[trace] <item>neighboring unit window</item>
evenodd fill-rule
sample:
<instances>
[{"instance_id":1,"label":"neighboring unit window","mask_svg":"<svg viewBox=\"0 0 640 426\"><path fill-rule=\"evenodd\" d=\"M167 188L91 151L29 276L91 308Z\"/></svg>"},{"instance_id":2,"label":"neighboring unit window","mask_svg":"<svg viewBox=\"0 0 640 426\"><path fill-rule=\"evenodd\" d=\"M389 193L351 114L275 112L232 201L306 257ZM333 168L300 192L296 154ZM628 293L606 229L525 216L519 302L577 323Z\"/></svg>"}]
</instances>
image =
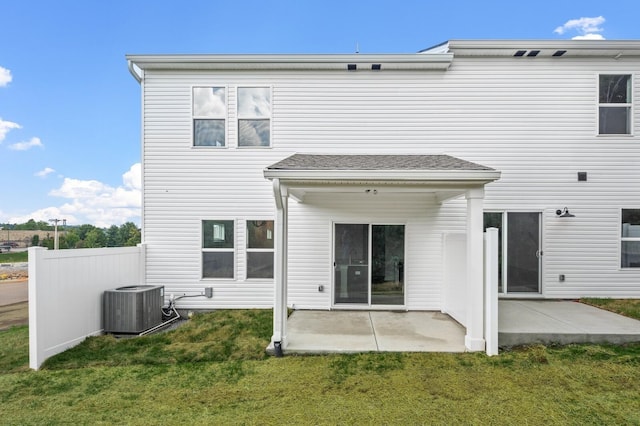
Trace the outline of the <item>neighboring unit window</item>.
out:
<instances>
[{"instance_id":1,"label":"neighboring unit window","mask_svg":"<svg viewBox=\"0 0 640 426\"><path fill-rule=\"evenodd\" d=\"M599 75L599 134L631 134L631 75Z\"/></svg>"},{"instance_id":2,"label":"neighboring unit window","mask_svg":"<svg viewBox=\"0 0 640 426\"><path fill-rule=\"evenodd\" d=\"M193 87L193 128L194 146L205 146L224 147L226 144L226 115L225 88L221 87Z\"/></svg>"},{"instance_id":3,"label":"neighboring unit window","mask_svg":"<svg viewBox=\"0 0 640 426\"><path fill-rule=\"evenodd\" d=\"M203 278L234 278L234 220L204 220L202 223L202 233L203 237L202 248L202 274Z\"/></svg>"},{"instance_id":4,"label":"neighboring unit window","mask_svg":"<svg viewBox=\"0 0 640 426\"><path fill-rule=\"evenodd\" d=\"M621 254L621 268L640 268L640 209L622 209Z\"/></svg>"},{"instance_id":5,"label":"neighboring unit window","mask_svg":"<svg viewBox=\"0 0 640 426\"><path fill-rule=\"evenodd\" d=\"M247 278L273 278L274 274L274 221L249 220L247 223Z\"/></svg>"},{"instance_id":6,"label":"neighboring unit window","mask_svg":"<svg viewBox=\"0 0 640 426\"><path fill-rule=\"evenodd\" d=\"M243 147L270 147L271 93L270 89L261 87L240 87L238 90L238 146Z\"/></svg>"}]
</instances>

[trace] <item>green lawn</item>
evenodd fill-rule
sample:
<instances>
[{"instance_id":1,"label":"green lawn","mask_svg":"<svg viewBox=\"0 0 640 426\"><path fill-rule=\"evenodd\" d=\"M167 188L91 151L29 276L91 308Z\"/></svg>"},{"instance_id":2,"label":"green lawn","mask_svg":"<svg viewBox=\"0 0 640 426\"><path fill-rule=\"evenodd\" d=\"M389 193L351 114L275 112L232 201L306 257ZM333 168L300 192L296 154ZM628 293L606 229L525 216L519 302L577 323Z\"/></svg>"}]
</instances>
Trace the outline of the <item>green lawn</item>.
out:
<instances>
[{"instance_id":1,"label":"green lawn","mask_svg":"<svg viewBox=\"0 0 640 426\"><path fill-rule=\"evenodd\" d=\"M14 252L10 251L8 252L4 252L0 253L0 263L6 263L27 262L28 260L28 251Z\"/></svg>"},{"instance_id":2,"label":"green lawn","mask_svg":"<svg viewBox=\"0 0 640 426\"><path fill-rule=\"evenodd\" d=\"M78 347L50 359L42 371L25 371L27 327L18 327L0 333L0 424L177 424L503 424L640 424L640 344L619 346L599 345L574 345L563 347L536 346L511 350L492 358L480 353L451 354L433 353L376 353L349 355L265 357L264 352L271 330L271 311L237 310L198 315L177 330L159 335L117 340L109 336L92 337Z\"/></svg>"}]
</instances>

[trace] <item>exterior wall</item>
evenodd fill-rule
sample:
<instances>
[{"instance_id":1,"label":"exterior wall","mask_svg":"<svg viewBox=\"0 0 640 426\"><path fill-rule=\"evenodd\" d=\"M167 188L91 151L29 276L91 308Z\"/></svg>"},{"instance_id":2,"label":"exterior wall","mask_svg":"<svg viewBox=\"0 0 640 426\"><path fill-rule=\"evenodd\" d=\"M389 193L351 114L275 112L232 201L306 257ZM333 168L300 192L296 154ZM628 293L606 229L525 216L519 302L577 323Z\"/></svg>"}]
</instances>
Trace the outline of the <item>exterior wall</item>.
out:
<instances>
[{"instance_id":1,"label":"exterior wall","mask_svg":"<svg viewBox=\"0 0 640 426\"><path fill-rule=\"evenodd\" d=\"M144 81L144 190L143 224L147 255L147 283L165 285L167 293L194 294L211 285L214 289L213 300L184 299L189 308L234 307L272 307L273 300L272 280L245 280L245 220L275 218L271 184L263 178L262 169L294 153L369 154L447 154L501 170L502 179L486 187L485 211L538 211L542 213L543 297L568 298L586 296L640 297L640 270L619 270L620 208L640 208L640 144L635 136L597 136L597 91L599 73L634 73L640 62L632 59L544 58L455 58L449 71L214 71L147 71ZM331 283L331 220L356 220L364 223L384 221L407 223L407 253L419 260L407 264L407 282L411 309L440 309L442 289L442 233L465 231L465 200L447 201L441 207L426 200L407 198L398 203L358 204L351 198L329 197L323 205L315 194L306 205L290 201L290 272L289 302L301 307L329 308L331 292L318 293L317 286ZM192 147L191 87L195 86L227 86L227 148ZM272 88L271 148L237 148L236 87L267 86ZM203 219L236 219L236 280L201 280L201 223ZM567 206L577 217L563 220L555 216L555 210ZM640 84L633 78L634 105L639 103ZM588 171L588 182L577 182L577 171ZM640 110L634 107L634 134L640 122ZM558 280L559 273L566 276L564 283Z\"/></svg>"}]
</instances>

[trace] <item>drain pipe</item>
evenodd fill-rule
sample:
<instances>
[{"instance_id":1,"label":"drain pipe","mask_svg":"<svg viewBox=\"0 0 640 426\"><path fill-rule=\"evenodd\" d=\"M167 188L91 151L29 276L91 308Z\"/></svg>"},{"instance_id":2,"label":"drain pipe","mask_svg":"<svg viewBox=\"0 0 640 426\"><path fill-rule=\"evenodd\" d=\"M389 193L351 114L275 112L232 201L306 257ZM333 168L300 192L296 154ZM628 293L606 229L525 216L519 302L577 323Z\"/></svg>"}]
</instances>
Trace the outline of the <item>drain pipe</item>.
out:
<instances>
[{"instance_id":1,"label":"drain pipe","mask_svg":"<svg viewBox=\"0 0 640 426\"><path fill-rule=\"evenodd\" d=\"M280 341L276 341L275 343L274 341L274 353L275 357L283 357L283 353Z\"/></svg>"}]
</instances>

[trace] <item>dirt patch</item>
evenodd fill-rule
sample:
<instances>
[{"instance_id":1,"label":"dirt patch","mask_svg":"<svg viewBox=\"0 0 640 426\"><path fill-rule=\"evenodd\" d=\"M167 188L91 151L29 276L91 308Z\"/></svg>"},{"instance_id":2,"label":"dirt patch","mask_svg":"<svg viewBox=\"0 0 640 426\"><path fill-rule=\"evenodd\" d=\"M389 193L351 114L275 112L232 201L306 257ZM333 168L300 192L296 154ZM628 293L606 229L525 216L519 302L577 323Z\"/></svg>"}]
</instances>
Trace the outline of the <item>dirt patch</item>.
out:
<instances>
[{"instance_id":1,"label":"dirt patch","mask_svg":"<svg viewBox=\"0 0 640 426\"><path fill-rule=\"evenodd\" d=\"M0 283L9 281L24 280L28 279L28 263L0 263Z\"/></svg>"},{"instance_id":2,"label":"dirt patch","mask_svg":"<svg viewBox=\"0 0 640 426\"><path fill-rule=\"evenodd\" d=\"M13 305L0 306L0 330L5 330L14 326L24 325L28 325L28 302L20 302L22 303L11 304Z\"/></svg>"}]
</instances>

